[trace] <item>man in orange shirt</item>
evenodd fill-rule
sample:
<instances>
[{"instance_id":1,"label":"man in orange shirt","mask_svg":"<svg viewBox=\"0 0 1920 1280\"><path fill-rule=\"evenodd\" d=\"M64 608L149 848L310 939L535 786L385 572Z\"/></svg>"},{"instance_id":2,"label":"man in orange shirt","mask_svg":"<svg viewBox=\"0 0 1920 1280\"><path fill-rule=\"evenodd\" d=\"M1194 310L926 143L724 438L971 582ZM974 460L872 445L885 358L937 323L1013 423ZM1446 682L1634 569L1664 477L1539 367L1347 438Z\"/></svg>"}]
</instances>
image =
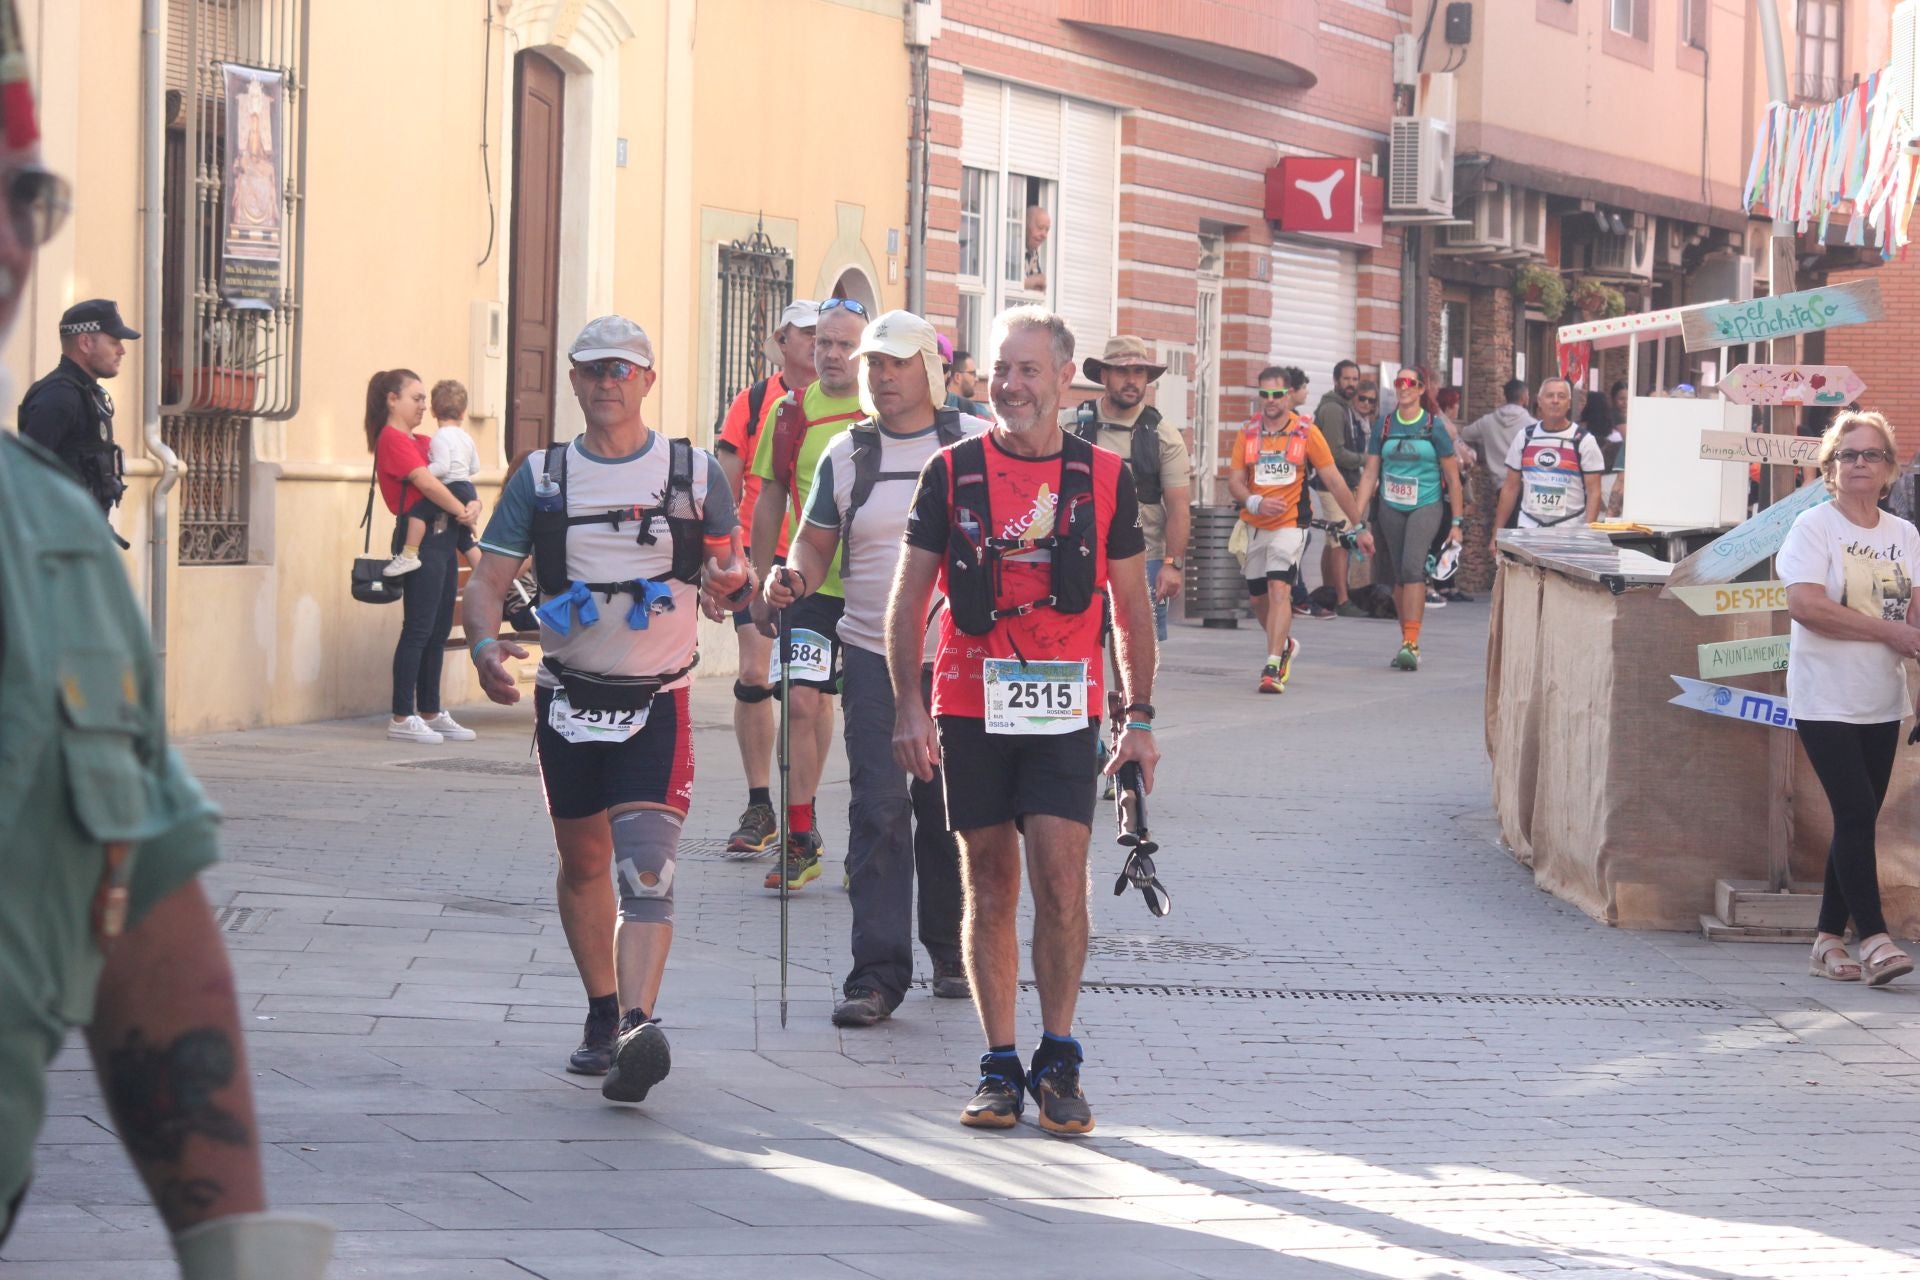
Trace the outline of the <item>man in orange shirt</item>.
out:
<instances>
[{"instance_id":1,"label":"man in orange shirt","mask_svg":"<svg viewBox=\"0 0 1920 1280\"><path fill-rule=\"evenodd\" d=\"M1268 367L1258 377L1259 414L1242 427L1229 458L1229 488L1252 532L1244 572L1255 613L1265 630L1269 654L1257 685L1260 693L1283 694L1299 644L1289 634L1293 614L1289 595L1307 539L1311 510L1302 499L1308 465L1347 518L1362 554L1373 554L1374 546L1356 501L1317 425L1295 412L1284 368ZM1272 582L1282 583L1279 593L1269 597Z\"/></svg>"},{"instance_id":2,"label":"man in orange shirt","mask_svg":"<svg viewBox=\"0 0 1920 1280\"><path fill-rule=\"evenodd\" d=\"M733 492L737 510L748 513L744 522L749 525L761 482L750 467L764 420L789 390L803 390L814 380L813 331L819 315L818 302L797 299L785 308L776 329L766 342L766 355L780 365L778 372L741 390L728 407L714 449ZM733 617L739 657L733 721L748 786L748 805L727 845L729 854L754 854L770 850L779 833L770 795L770 761L777 732L769 676L772 642L754 627L748 610L743 607ZM783 563L790 531L783 523L775 549L774 563Z\"/></svg>"}]
</instances>

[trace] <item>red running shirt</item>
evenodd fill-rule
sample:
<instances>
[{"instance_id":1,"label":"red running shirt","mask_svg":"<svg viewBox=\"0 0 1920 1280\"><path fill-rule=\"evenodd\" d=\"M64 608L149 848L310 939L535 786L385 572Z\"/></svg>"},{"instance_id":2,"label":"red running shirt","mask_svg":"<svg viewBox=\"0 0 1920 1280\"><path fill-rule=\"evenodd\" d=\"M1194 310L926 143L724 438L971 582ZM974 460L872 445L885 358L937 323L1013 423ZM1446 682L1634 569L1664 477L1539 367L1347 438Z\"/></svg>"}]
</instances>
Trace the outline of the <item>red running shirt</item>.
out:
<instances>
[{"instance_id":1,"label":"red running shirt","mask_svg":"<svg viewBox=\"0 0 1920 1280\"><path fill-rule=\"evenodd\" d=\"M1045 608L1002 620L985 636L971 636L955 627L950 610L941 610L933 683L933 714L985 718L982 665L986 658L1086 661L1089 717L1095 720L1104 713L1101 601L1097 598L1078 615ZM991 433L983 439L991 512L997 537L1032 539L1052 533L1061 475L1061 457L1023 458L1002 450ZM1130 470L1118 454L1094 446L1095 584L1103 590L1109 579L1109 562L1144 555L1145 546ZM907 545L934 552L941 558L937 585L944 594L948 585L947 557L951 494L950 447L937 452L923 470L905 534ZM1006 608L1045 598L1050 592L1051 552L1040 550L1002 559L998 607Z\"/></svg>"}]
</instances>

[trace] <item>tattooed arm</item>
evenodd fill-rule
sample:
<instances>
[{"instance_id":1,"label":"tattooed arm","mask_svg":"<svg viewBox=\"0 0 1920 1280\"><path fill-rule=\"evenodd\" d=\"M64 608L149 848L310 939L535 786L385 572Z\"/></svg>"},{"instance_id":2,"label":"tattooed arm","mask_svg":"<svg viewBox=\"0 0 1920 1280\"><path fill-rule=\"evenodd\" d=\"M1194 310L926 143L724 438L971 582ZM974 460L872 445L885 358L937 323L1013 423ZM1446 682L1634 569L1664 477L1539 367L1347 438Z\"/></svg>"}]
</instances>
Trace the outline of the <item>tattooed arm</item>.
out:
<instances>
[{"instance_id":1,"label":"tattooed arm","mask_svg":"<svg viewBox=\"0 0 1920 1280\"><path fill-rule=\"evenodd\" d=\"M98 985L94 1020L87 1030L91 1054L122 1141L135 1162L170 1231L178 1232L208 1220L263 1211L266 1206L250 1088L231 969L199 882L190 881L161 900L111 948Z\"/></svg>"}]
</instances>

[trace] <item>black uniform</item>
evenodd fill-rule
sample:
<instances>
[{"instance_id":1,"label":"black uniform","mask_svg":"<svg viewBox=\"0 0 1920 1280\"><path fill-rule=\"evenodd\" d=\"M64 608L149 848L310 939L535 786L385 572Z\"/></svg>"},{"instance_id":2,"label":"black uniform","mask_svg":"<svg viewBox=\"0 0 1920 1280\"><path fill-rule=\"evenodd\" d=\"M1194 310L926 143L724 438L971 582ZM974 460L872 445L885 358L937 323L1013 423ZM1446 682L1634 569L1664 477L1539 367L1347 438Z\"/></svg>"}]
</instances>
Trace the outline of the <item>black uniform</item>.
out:
<instances>
[{"instance_id":1,"label":"black uniform","mask_svg":"<svg viewBox=\"0 0 1920 1280\"><path fill-rule=\"evenodd\" d=\"M113 402L101 383L65 355L55 370L33 384L20 402L18 417L19 432L55 455L106 512L118 504L125 489L122 450L113 442Z\"/></svg>"}]
</instances>

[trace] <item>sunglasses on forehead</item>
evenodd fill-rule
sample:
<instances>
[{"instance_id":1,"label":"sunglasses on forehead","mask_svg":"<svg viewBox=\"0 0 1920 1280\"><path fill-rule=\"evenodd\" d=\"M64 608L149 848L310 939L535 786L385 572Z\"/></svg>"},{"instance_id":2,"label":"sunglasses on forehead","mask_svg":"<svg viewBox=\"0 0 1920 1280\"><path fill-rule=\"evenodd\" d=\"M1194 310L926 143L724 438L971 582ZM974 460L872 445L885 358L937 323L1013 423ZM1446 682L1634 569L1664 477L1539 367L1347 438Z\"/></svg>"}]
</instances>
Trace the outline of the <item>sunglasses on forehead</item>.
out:
<instances>
[{"instance_id":1,"label":"sunglasses on forehead","mask_svg":"<svg viewBox=\"0 0 1920 1280\"><path fill-rule=\"evenodd\" d=\"M610 379L616 382L629 382L637 379L643 367L636 362L615 358L574 362L573 368L591 381L597 382L603 379Z\"/></svg>"},{"instance_id":2,"label":"sunglasses on forehead","mask_svg":"<svg viewBox=\"0 0 1920 1280\"><path fill-rule=\"evenodd\" d=\"M868 316L868 312L860 302L852 298L834 297L825 300L820 304L819 311L822 315L837 309L844 309L864 318Z\"/></svg>"}]
</instances>

